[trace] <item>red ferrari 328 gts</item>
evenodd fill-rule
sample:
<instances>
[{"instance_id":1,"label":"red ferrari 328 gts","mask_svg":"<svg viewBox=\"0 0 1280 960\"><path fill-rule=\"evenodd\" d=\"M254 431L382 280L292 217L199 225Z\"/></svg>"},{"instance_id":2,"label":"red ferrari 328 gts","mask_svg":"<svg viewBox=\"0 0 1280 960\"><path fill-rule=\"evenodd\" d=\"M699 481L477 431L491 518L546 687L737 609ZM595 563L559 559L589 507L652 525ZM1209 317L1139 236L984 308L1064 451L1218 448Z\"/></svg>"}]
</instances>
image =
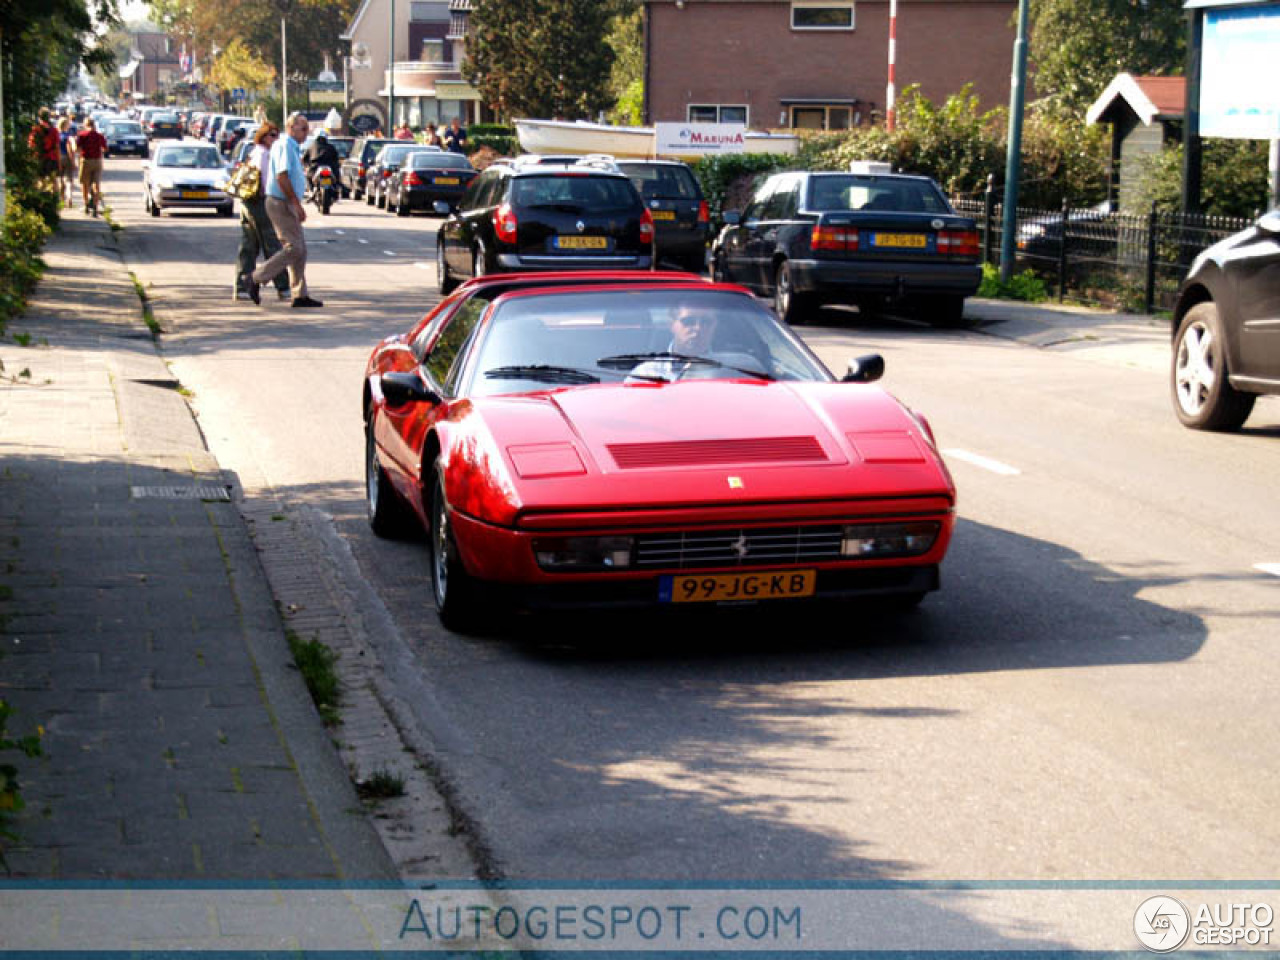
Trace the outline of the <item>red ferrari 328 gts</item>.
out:
<instances>
[{"instance_id":1,"label":"red ferrari 328 gts","mask_svg":"<svg viewBox=\"0 0 1280 960\"><path fill-rule=\"evenodd\" d=\"M377 534L392 536L423 526L428 530L434 598L443 624L455 630L473 628L493 609L778 602L809 598L889 597L909 607L939 586L939 569L954 527L955 488L926 423L872 382L884 372L876 355L856 359L840 381L747 290L683 274L656 272L491 275L467 282L406 334L383 340L368 361L363 389L369 521Z\"/></svg>"}]
</instances>

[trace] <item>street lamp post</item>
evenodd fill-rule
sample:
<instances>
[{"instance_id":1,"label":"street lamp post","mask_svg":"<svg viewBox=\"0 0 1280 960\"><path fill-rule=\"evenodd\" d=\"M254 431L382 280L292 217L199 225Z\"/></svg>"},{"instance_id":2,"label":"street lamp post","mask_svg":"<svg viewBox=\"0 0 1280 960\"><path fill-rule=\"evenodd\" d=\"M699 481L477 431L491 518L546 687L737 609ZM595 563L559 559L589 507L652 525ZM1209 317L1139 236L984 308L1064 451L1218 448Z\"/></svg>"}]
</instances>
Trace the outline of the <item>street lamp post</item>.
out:
<instances>
[{"instance_id":1,"label":"street lamp post","mask_svg":"<svg viewBox=\"0 0 1280 960\"><path fill-rule=\"evenodd\" d=\"M389 35L388 62L388 123L389 131L395 127L395 62L394 58L395 48L395 0L390 0Z\"/></svg>"},{"instance_id":2,"label":"street lamp post","mask_svg":"<svg viewBox=\"0 0 1280 960\"><path fill-rule=\"evenodd\" d=\"M287 45L286 22L285 17L282 13L281 20L282 64L281 80L282 102L282 124L287 123L288 117L287 82Z\"/></svg>"},{"instance_id":3,"label":"street lamp post","mask_svg":"<svg viewBox=\"0 0 1280 960\"><path fill-rule=\"evenodd\" d=\"M1008 147L1001 233L1000 280L1007 283L1012 273L1014 259L1018 190L1025 88L1029 7L1028 0L1019 0L1017 38L1015 42L1011 83Z\"/></svg>"}]
</instances>

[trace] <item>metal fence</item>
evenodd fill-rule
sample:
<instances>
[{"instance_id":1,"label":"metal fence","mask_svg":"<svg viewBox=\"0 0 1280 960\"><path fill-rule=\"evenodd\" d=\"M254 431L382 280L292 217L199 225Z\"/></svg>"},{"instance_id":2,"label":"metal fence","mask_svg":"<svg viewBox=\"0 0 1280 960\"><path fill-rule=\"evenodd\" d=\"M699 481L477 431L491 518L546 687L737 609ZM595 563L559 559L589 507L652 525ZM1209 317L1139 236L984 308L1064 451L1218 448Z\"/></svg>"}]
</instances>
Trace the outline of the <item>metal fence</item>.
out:
<instances>
[{"instance_id":1,"label":"metal fence","mask_svg":"<svg viewBox=\"0 0 1280 960\"><path fill-rule=\"evenodd\" d=\"M1058 210L1017 209L1015 243L1019 271L1028 267L1049 283L1060 301L1068 298L1149 313L1156 309L1172 310L1177 289L1194 258L1205 248L1253 223L1250 219L1157 212L1154 207L1146 214L1107 213L1097 208L1072 208L1065 204ZM985 199L953 199L957 211L978 221L985 261L998 265L1002 238L1002 207L990 193Z\"/></svg>"}]
</instances>

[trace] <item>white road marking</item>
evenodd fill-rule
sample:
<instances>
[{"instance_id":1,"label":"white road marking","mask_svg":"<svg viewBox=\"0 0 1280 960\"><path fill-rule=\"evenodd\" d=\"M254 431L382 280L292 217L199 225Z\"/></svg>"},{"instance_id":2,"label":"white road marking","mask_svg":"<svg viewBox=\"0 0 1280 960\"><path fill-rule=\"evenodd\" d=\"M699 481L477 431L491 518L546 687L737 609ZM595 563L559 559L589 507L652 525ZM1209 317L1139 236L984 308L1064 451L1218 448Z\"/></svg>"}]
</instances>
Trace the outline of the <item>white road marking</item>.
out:
<instances>
[{"instance_id":1,"label":"white road marking","mask_svg":"<svg viewBox=\"0 0 1280 960\"><path fill-rule=\"evenodd\" d=\"M358 239L358 243L363 244L368 244L369 241L365 239L359 238Z\"/></svg>"},{"instance_id":2,"label":"white road marking","mask_svg":"<svg viewBox=\"0 0 1280 960\"><path fill-rule=\"evenodd\" d=\"M1280 563L1259 563L1254 565L1254 569L1256 569L1274 576L1280 577Z\"/></svg>"},{"instance_id":3,"label":"white road marking","mask_svg":"<svg viewBox=\"0 0 1280 960\"><path fill-rule=\"evenodd\" d=\"M422 261L415 261L414 266L421 269L430 270L435 270L435 264Z\"/></svg>"},{"instance_id":4,"label":"white road marking","mask_svg":"<svg viewBox=\"0 0 1280 960\"><path fill-rule=\"evenodd\" d=\"M345 235L345 231L340 229L335 229L334 233L335 232L338 235Z\"/></svg>"},{"instance_id":5,"label":"white road marking","mask_svg":"<svg viewBox=\"0 0 1280 960\"><path fill-rule=\"evenodd\" d=\"M388 256L396 256L396 253L394 251L386 250L384 248L384 254Z\"/></svg>"},{"instance_id":6,"label":"white road marking","mask_svg":"<svg viewBox=\"0 0 1280 960\"><path fill-rule=\"evenodd\" d=\"M950 448L942 451L946 456L969 463L997 474L1007 476L1015 476L1021 473L1019 469L989 458L957 448Z\"/></svg>"}]
</instances>

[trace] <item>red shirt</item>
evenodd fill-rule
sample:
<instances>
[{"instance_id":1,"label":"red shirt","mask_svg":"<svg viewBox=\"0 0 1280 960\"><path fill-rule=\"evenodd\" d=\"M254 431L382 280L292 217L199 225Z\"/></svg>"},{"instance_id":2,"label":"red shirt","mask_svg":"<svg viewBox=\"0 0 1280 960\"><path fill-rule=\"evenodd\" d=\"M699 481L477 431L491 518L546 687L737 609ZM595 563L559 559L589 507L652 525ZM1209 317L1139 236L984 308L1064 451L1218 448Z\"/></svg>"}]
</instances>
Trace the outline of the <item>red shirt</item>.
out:
<instances>
[{"instance_id":1,"label":"red shirt","mask_svg":"<svg viewBox=\"0 0 1280 960\"><path fill-rule=\"evenodd\" d=\"M103 157L107 148L107 142L104 136L96 130L85 129L76 136L77 150L84 159L99 159Z\"/></svg>"}]
</instances>

